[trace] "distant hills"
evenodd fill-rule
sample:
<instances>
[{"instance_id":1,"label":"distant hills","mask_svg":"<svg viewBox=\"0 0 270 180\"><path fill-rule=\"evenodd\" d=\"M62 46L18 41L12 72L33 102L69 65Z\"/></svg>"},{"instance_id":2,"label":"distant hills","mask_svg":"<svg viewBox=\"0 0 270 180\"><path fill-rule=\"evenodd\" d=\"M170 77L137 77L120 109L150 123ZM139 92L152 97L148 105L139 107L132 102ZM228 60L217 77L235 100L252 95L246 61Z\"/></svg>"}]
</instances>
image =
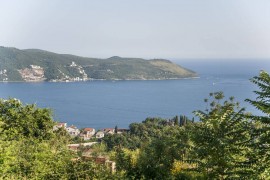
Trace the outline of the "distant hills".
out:
<instances>
[{"instance_id":1,"label":"distant hills","mask_svg":"<svg viewBox=\"0 0 270 180\"><path fill-rule=\"evenodd\" d=\"M159 59L147 60L139 58L125 58L114 56L107 59L88 58L64 54L59 54L37 49L30 49L22 50L14 48L0 47L0 81L75 81L98 80L147 80L154 79L152 80L172 79L196 77L198 75L193 71L189 70L164 59Z\"/></svg>"}]
</instances>

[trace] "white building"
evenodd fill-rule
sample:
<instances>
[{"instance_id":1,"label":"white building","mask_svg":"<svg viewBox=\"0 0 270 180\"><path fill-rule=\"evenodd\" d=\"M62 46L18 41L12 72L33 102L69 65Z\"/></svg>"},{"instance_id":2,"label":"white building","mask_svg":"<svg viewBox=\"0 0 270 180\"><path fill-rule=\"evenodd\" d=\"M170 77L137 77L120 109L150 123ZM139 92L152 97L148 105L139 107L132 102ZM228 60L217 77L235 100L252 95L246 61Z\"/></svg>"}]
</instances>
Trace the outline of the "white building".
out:
<instances>
[{"instance_id":1,"label":"white building","mask_svg":"<svg viewBox=\"0 0 270 180\"><path fill-rule=\"evenodd\" d=\"M93 128L84 128L81 134L79 135L85 140L89 140L95 133L95 129Z\"/></svg>"},{"instance_id":2,"label":"white building","mask_svg":"<svg viewBox=\"0 0 270 180\"><path fill-rule=\"evenodd\" d=\"M96 134L96 138L98 138L99 139L104 137L104 132L102 131L98 131Z\"/></svg>"},{"instance_id":3,"label":"white building","mask_svg":"<svg viewBox=\"0 0 270 180\"><path fill-rule=\"evenodd\" d=\"M67 128L66 129L69 134L73 137L78 136L80 134L80 130L76 127L72 125L73 126L71 126Z\"/></svg>"},{"instance_id":4,"label":"white building","mask_svg":"<svg viewBox=\"0 0 270 180\"><path fill-rule=\"evenodd\" d=\"M59 129L62 128L66 129L67 127L67 123L59 122L61 123L57 123L57 124L53 126L53 129L54 131Z\"/></svg>"}]
</instances>

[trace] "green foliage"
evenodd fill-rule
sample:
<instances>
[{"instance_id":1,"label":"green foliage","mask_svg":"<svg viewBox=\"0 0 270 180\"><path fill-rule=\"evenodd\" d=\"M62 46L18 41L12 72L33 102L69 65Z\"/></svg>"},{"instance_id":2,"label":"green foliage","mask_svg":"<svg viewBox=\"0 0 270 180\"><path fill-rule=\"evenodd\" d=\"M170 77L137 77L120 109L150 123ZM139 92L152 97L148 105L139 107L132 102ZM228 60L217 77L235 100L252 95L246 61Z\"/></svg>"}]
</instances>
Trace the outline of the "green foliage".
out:
<instances>
[{"instance_id":1,"label":"green foliage","mask_svg":"<svg viewBox=\"0 0 270 180\"><path fill-rule=\"evenodd\" d=\"M252 126L252 133L253 139L252 146L254 151L253 161L260 166L256 166L256 170L259 175L263 178L270 177L270 153L269 155L270 149L270 126L269 128L270 122L270 77L268 73L264 71L261 71L259 75L251 79L251 83L252 82L257 85L257 86L260 90L254 91L257 96L256 100L252 100L248 99L246 101L253 105L256 108L264 114L260 116L253 115L249 115L249 118L253 120L254 122L254 126Z\"/></svg>"},{"instance_id":2,"label":"green foliage","mask_svg":"<svg viewBox=\"0 0 270 180\"><path fill-rule=\"evenodd\" d=\"M171 170L176 159L181 159L183 155L186 151L188 146L187 135L184 130L184 129L177 126L166 127L164 130L163 128L162 136L158 138L153 139L148 143L142 146L138 159L138 165L141 175L147 179L167 179L172 178Z\"/></svg>"},{"instance_id":3,"label":"green foliage","mask_svg":"<svg viewBox=\"0 0 270 180\"><path fill-rule=\"evenodd\" d=\"M174 120L174 124L175 126L179 126L179 120L178 116L175 116Z\"/></svg>"},{"instance_id":4,"label":"green foliage","mask_svg":"<svg viewBox=\"0 0 270 180\"><path fill-rule=\"evenodd\" d=\"M46 80L60 79L65 77L60 73L60 72L58 67L53 65L55 64L52 62L46 62L45 65L46 68L44 68L44 76L48 79Z\"/></svg>"},{"instance_id":5,"label":"green foliage","mask_svg":"<svg viewBox=\"0 0 270 180\"><path fill-rule=\"evenodd\" d=\"M106 144L102 143L96 143L98 144L94 144L91 148L93 157L94 156L95 157L103 156L107 156L108 152L107 154L107 148Z\"/></svg>"},{"instance_id":6,"label":"green foliage","mask_svg":"<svg viewBox=\"0 0 270 180\"><path fill-rule=\"evenodd\" d=\"M231 97L225 102L223 92L210 93L210 98L205 101L210 106L204 111L194 111L195 115L199 118L199 122L193 123L184 116L180 116L180 126L173 126L170 121L154 118L149 118L141 123L134 123L130 125L129 137L135 136L140 139L140 144L135 150L127 149L129 146L121 144L121 139L115 151L118 170L123 172L127 178L134 179L232 179L267 179L269 176L267 169L269 162L268 154L262 154L267 151L261 151L262 147L266 145L266 141L262 141L255 132L262 124L252 121L251 116L245 112L245 109L240 107L239 103L234 101L234 97ZM176 124L176 117L171 120Z\"/></svg>"},{"instance_id":7,"label":"green foliage","mask_svg":"<svg viewBox=\"0 0 270 180\"><path fill-rule=\"evenodd\" d=\"M6 100L0 99L0 131L2 140L18 140L22 138L33 138L43 140L49 140L53 135L53 127L54 123L52 119L52 112L48 109L41 109L36 107L36 105L26 105L22 104L19 100L13 99Z\"/></svg>"},{"instance_id":8,"label":"green foliage","mask_svg":"<svg viewBox=\"0 0 270 180\"><path fill-rule=\"evenodd\" d=\"M255 76L251 81L252 82L258 86L259 90L253 92L257 95L257 96L256 100L252 100L248 99L246 101L250 103L259 110L266 114L269 117L267 118L261 118L260 120L264 123L270 124L270 77L268 73L264 71L261 71L259 76Z\"/></svg>"},{"instance_id":9,"label":"green foliage","mask_svg":"<svg viewBox=\"0 0 270 180\"><path fill-rule=\"evenodd\" d=\"M115 126L115 132L117 135L118 131L118 126Z\"/></svg>"},{"instance_id":10,"label":"green foliage","mask_svg":"<svg viewBox=\"0 0 270 180\"><path fill-rule=\"evenodd\" d=\"M103 142L107 145L108 149L108 150L112 150L116 147L125 147L131 149L135 149L140 146L141 142L140 143L140 138L131 135L126 133L121 134L105 135L106 136L102 139L102 143Z\"/></svg>"},{"instance_id":11,"label":"green foliage","mask_svg":"<svg viewBox=\"0 0 270 180\"><path fill-rule=\"evenodd\" d=\"M34 179L38 177L41 179L57 179L61 177L65 174L67 168L66 163L70 162L70 153L59 141L54 141L54 144L52 146L52 142L44 141L41 142L34 139L22 139L19 141L1 141L1 153L0 174L3 174L2 178L6 177L7 178L11 176L20 177L20 178L24 177L28 179Z\"/></svg>"},{"instance_id":12,"label":"green foliage","mask_svg":"<svg viewBox=\"0 0 270 180\"><path fill-rule=\"evenodd\" d=\"M0 100L0 179L59 179L109 179L114 177L106 166L102 165L98 165L91 161L85 161L78 159L76 154L67 149L67 145L70 139L66 131L61 128L56 131L53 131L53 126L55 123L52 118L51 110L38 108L34 105L25 105L18 100L14 99L10 99L8 100ZM101 153L101 150L105 148L103 144L95 146L97 152Z\"/></svg>"},{"instance_id":13,"label":"green foliage","mask_svg":"<svg viewBox=\"0 0 270 180\"><path fill-rule=\"evenodd\" d=\"M124 172L125 177L131 179L142 179L142 177L139 169L138 162L139 153L139 149L135 150L131 150L124 148L117 148L115 152L115 158L117 165L117 171L122 172Z\"/></svg>"},{"instance_id":14,"label":"green foliage","mask_svg":"<svg viewBox=\"0 0 270 180\"><path fill-rule=\"evenodd\" d=\"M194 128L194 132L191 137L193 142L193 149L188 160L196 164L196 168L193 168L194 171L197 171L203 174L208 178L213 179L226 179L250 177L254 174L252 163L250 159L252 151L250 144L252 140L250 132L251 122L246 117L243 109L238 109L236 103L232 101L225 101L223 104L219 103L223 97L223 93L219 92L217 93L211 94L214 99L211 104L212 104L210 112L195 111L195 115L200 118L200 122L195 124Z\"/></svg>"},{"instance_id":15,"label":"green foliage","mask_svg":"<svg viewBox=\"0 0 270 180\"><path fill-rule=\"evenodd\" d=\"M132 123L130 126L130 132L126 134L116 134L105 137L105 142L114 144L114 150L116 158L117 169L122 172L124 172L125 176L130 179L168 179L168 177L173 177L171 174L171 169L176 158L177 159L181 159L185 153L187 153L189 146L189 142L188 133L184 130L190 126L188 125L184 126L186 127L174 126L175 117L170 121L158 118L148 118L141 123ZM136 137L138 143L136 147L132 146ZM114 140L119 137L118 144ZM130 139L130 142L126 141L126 139Z\"/></svg>"},{"instance_id":16,"label":"green foliage","mask_svg":"<svg viewBox=\"0 0 270 180\"><path fill-rule=\"evenodd\" d=\"M159 118L148 118L141 123L134 123L130 124L129 129L130 129L128 133L116 134L110 135L106 135L103 139L103 143L104 141L107 145L108 149L111 150L115 147L122 147L135 150L133 149L139 148L144 144L151 141L153 139L162 137L163 129L169 126L173 126L175 122L176 117L171 120L167 120ZM192 121L188 120L185 116L187 122L191 122Z\"/></svg>"},{"instance_id":17,"label":"green foliage","mask_svg":"<svg viewBox=\"0 0 270 180\"><path fill-rule=\"evenodd\" d=\"M95 180L99 180L99 179L103 180L112 179L117 179L115 178L117 177L110 173L109 169L106 166L100 165L88 160L89 161L79 160L75 160L77 161L73 161L69 162L67 170L68 170L67 175L61 178L66 179L76 180L78 179Z\"/></svg>"}]
</instances>

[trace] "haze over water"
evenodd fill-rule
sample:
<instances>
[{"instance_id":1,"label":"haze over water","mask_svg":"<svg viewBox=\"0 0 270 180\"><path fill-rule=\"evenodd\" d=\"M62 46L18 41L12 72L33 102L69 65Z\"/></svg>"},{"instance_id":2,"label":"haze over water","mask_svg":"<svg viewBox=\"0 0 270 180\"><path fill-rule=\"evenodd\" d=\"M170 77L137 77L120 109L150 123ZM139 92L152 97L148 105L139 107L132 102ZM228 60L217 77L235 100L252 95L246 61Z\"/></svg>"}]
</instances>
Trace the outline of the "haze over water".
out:
<instances>
[{"instance_id":1,"label":"haze over water","mask_svg":"<svg viewBox=\"0 0 270 180\"><path fill-rule=\"evenodd\" d=\"M48 107L53 109L55 120L68 123L69 125L73 124L79 127L87 127L102 128L118 126L126 129L130 123L143 121L146 117L154 117L171 118L176 115L186 115L191 118L193 116L192 111L197 110L204 110L206 106L203 100L208 97L209 92L223 91L226 97L235 96L236 100L241 102L241 105L254 113L259 113L243 100L247 98L255 99L255 95L252 91L257 88L248 80L253 76L258 74L260 69L270 70L268 61L262 61L229 62L225 63L202 62L176 61L182 65L198 72L201 77L196 79L169 80L155 81L95 81L67 83L0 83L0 97L3 98L13 97L21 100L25 103L35 103L40 107Z\"/></svg>"}]
</instances>

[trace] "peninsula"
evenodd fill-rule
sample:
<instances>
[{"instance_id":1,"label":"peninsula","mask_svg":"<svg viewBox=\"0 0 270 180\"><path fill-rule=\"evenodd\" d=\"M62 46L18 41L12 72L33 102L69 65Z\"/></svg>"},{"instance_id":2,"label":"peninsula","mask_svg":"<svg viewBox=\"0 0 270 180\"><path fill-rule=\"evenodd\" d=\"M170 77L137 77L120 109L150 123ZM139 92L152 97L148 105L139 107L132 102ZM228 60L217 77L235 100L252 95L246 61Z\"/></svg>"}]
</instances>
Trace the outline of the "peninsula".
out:
<instances>
[{"instance_id":1,"label":"peninsula","mask_svg":"<svg viewBox=\"0 0 270 180\"><path fill-rule=\"evenodd\" d=\"M170 60L158 59L147 60L139 58L124 58L115 56L105 59L89 58L65 54L59 54L37 49L29 49L21 50L16 48L4 47L0 46L0 81L10 82L12 81L39 82L43 81L58 82L71 82L76 81L99 80L155 80L176 79L197 77L197 74L193 71L180 66L171 62Z\"/></svg>"}]
</instances>

